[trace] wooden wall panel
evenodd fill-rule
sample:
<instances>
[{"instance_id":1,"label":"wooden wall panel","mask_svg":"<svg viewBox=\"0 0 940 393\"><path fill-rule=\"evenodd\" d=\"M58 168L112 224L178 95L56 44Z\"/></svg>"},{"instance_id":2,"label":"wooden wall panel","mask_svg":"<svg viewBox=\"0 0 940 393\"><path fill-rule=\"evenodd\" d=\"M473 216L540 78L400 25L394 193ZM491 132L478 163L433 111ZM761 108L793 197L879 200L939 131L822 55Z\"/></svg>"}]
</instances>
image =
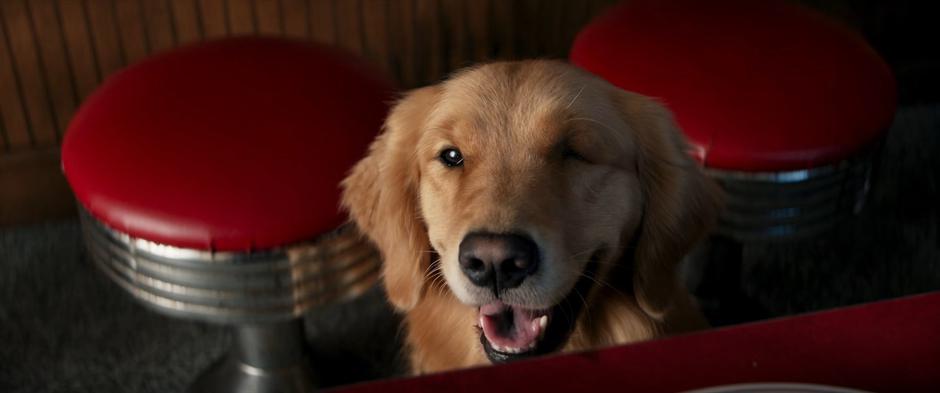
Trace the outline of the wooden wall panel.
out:
<instances>
[{"instance_id":1,"label":"wooden wall panel","mask_svg":"<svg viewBox=\"0 0 940 393\"><path fill-rule=\"evenodd\" d=\"M11 48L10 39L6 20L0 16L0 117L3 122L3 134L6 153L30 149L33 144L31 133L31 126L26 111L26 107L23 101L23 91Z\"/></svg>"},{"instance_id":2,"label":"wooden wall panel","mask_svg":"<svg viewBox=\"0 0 940 393\"><path fill-rule=\"evenodd\" d=\"M331 0L333 11L333 22L335 34L333 42L338 45L355 53L365 54L363 24L362 11L363 13L363 0Z\"/></svg>"},{"instance_id":3,"label":"wooden wall panel","mask_svg":"<svg viewBox=\"0 0 940 393\"><path fill-rule=\"evenodd\" d=\"M444 33L443 52L438 55L444 57L445 69L458 69L470 64L471 44L467 39L468 32L465 12L465 5L464 1L458 0L440 0L440 13L437 18L439 23L442 23L442 32Z\"/></svg>"},{"instance_id":4,"label":"wooden wall panel","mask_svg":"<svg viewBox=\"0 0 940 393\"><path fill-rule=\"evenodd\" d=\"M466 14L465 18L466 22L467 34L465 38L471 47L469 56L473 62L485 61L495 57L492 43L496 38L494 31L494 26L491 25L492 21L490 16L493 11L493 3L488 2L470 3L464 2L462 12Z\"/></svg>"},{"instance_id":5,"label":"wooden wall panel","mask_svg":"<svg viewBox=\"0 0 940 393\"><path fill-rule=\"evenodd\" d=\"M180 45L189 43L199 41L203 38L204 34L199 12L197 0L171 0L170 5L170 13L173 19L173 23L175 27L177 41Z\"/></svg>"},{"instance_id":6,"label":"wooden wall panel","mask_svg":"<svg viewBox=\"0 0 940 393\"><path fill-rule=\"evenodd\" d=\"M140 2L142 9L143 18L142 23L145 25L151 53L167 50L177 46L179 40L178 38L175 18L173 17L171 4L165 0L146 0Z\"/></svg>"},{"instance_id":7,"label":"wooden wall panel","mask_svg":"<svg viewBox=\"0 0 940 393\"><path fill-rule=\"evenodd\" d=\"M208 39L228 36L231 29L229 25L227 0L198 0L198 6L197 8L199 17L203 27L204 37Z\"/></svg>"},{"instance_id":8,"label":"wooden wall panel","mask_svg":"<svg viewBox=\"0 0 940 393\"><path fill-rule=\"evenodd\" d=\"M57 121L51 103L49 86L47 82L45 65L41 62L35 28L28 8L24 0L7 0L0 2L0 15L4 20L6 44L15 76L18 80L16 86L23 110L31 148L55 147L58 139Z\"/></svg>"},{"instance_id":9,"label":"wooden wall panel","mask_svg":"<svg viewBox=\"0 0 940 393\"><path fill-rule=\"evenodd\" d=\"M303 0L280 0L279 4L282 10L283 26L284 34L289 37L296 38L301 38L305 39L309 37L308 31L309 10L310 8L307 1Z\"/></svg>"},{"instance_id":10,"label":"wooden wall panel","mask_svg":"<svg viewBox=\"0 0 940 393\"><path fill-rule=\"evenodd\" d=\"M252 35L256 33L258 23L253 0L226 0L227 17L231 35Z\"/></svg>"},{"instance_id":11,"label":"wooden wall panel","mask_svg":"<svg viewBox=\"0 0 940 393\"><path fill-rule=\"evenodd\" d=\"M516 30L513 36L513 40L515 44L515 51L512 55L513 58L529 58L535 56L539 53L538 49L542 46L542 38L539 34L539 29L540 25L538 17L539 5L544 2L541 0L521 0L513 2L514 8L512 14L512 22Z\"/></svg>"},{"instance_id":12,"label":"wooden wall panel","mask_svg":"<svg viewBox=\"0 0 940 393\"><path fill-rule=\"evenodd\" d=\"M113 6L117 24L118 36L125 59L125 64L129 64L140 60L149 54L151 49L149 34L145 20L143 8L140 1L136 0L114 0Z\"/></svg>"},{"instance_id":13,"label":"wooden wall panel","mask_svg":"<svg viewBox=\"0 0 940 393\"><path fill-rule=\"evenodd\" d=\"M82 1L85 14L91 35L91 44L98 62L99 77L103 78L122 68L126 62L119 40L119 33L116 22L117 21L112 4L105 2Z\"/></svg>"},{"instance_id":14,"label":"wooden wall panel","mask_svg":"<svg viewBox=\"0 0 940 393\"><path fill-rule=\"evenodd\" d=\"M78 90L79 99L83 99L91 93L101 80L101 76L95 51L92 45L91 31L85 13L82 1L78 0L57 0L56 5L65 39L69 60L72 65L73 77Z\"/></svg>"},{"instance_id":15,"label":"wooden wall panel","mask_svg":"<svg viewBox=\"0 0 940 393\"><path fill-rule=\"evenodd\" d=\"M578 32L584 25L595 13L604 11L602 8L593 11L589 6L590 5L587 1L583 1L563 11L562 24L563 22L563 32L557 43L562 50L566 52L571 47Z\"/></svg>"},{"instance_id":16,"label":"wooden wall panel","mask_svg":"<svg viewBox=\"0 0 940 393\"><path fill-rule=\"evenodd\" d=\"M336 25L335 21L337 17L335 6L336 0L308 0L308 37L317 42L332 43L336 41ZM353 2L357 0L344 0L348 2Z\"/></svg>"},{"instance_id":17,"label":"wooden wall panel","mask_svg":"<svg viewBox=\"0 0 940 393\"><path fill-rule=\"evenodd\" d=\"M516 31L515 21L513 20L514 2L500 1L491 1L491 20L489 29L494 32L495 36L491 43L494 47L493 54L496 58L507 59L513 58L517 52L515 38Z\"/></svg>"},{"instance_id":18,"label":"wooden wall panel","mask_svg":"<svg viewBox=\"0 0 940 393\"><path fill-rule=\"evenodd\" d=\"M424 85L435 81L446 73L446 67L445 62L449 59L445 58L447 42L444 36L442 26L440 0L418 0L415 5L414 13L415 39L416 48L415 55L417 59L415 66L418 75L417 84Z\"/></svg>"},{"instance_id":19,"label":"wooden wall panel","mask_svg":"<svg viewBox=\"0 0 940 393\"><path fill-rule=\"evenodd\" d=\"M39 54L44 70L45 85L48 90L52 120L55 126L57 140L60 140L80 100L68 55L67 49L54 0L32 0L27 3L35 31Z\"/></svg>"},{"instance_id":20,"label":"wooden wall panel","mask_svg":"<svg viewBox=\"0 0 940 393\"><path fill-rule=\"evenodd\" d=\"M0 112L0 154L9 152L9 139L6 132L6 126L3 120L2 112Z\"/></svg>"},{"instance_id":21,"label":"wooden wall panel","mask_svg":"<svg viewBox=\"0 0 940 393\"><path fill-rule=\"evenodd\" d=\"M398 0L390 4L388 10L389 14L388 29L389 34L388 41L389 49L393 55L390 59L399 83L403 86L409 87L418 85L419 78L417 65L419 61L416 50L415 4L417 0Z\"/></svg>"},{"instance_id":22,"label":"wooden wall panel","mask_svg":"<svg viewBox=\"0 0 940 393\"><path fill-rule=\"evenodd\" d=\"M43 219L63 218L76 215L76 206L68 185L59 168L59 149L52 148L10 153L6 155L0 155L0 226L4 226L33 223Z\"/></svg>"},{"instance_id":23,"label":"wooden wall panel","mask_svg":"<svg viewBox=\"0 0 940 393\"><path fill-rule=\"evenodd\" d=\"M362 52L369 61L379 67L390 77L394 77L397 73L393 66L395 64L390 46L391 34L389 22L391 3L396 0L363 0L361 15L363 46Z\"/></svg>"},{"instance_id":24,"label":"wooden wall panel","mask_svg":"<svg viewBox=\"0 0 940 393\"><path fill-rule=\"evenodd\" d=\"M256 0L255 5L257 22L257 30L260 35L278 36L283 35L284 27L284 21L282 18L281 0Z\"/></svg>"}]
</instances>

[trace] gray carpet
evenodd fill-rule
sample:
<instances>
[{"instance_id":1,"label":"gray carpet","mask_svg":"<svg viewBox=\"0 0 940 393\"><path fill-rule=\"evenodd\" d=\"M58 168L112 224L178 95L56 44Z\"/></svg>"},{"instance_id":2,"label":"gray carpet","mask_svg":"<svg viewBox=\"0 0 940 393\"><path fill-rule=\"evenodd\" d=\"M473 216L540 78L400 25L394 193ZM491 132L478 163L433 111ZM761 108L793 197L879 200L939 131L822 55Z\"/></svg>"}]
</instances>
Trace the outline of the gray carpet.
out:
<instances>
[{"instance_id":1,"label":"gray carpet","mask_svg":"<svg viewBox=\"0 0 940 393\"><path fill-rule=\"evenodd\" d=\"M181 392L197 373L225 351L228 341L225 330L217 326L186 322L157 315L136 304L92 267L84 255L77 221L61 221L36 226L0 229L0 392ZM784 315L940 289L940 210L937 199L940 189L940 105L902 108L887 140L875 190L863 215L846 223L839 231L807 242L746 248L744 283L746 292L773 315ZM319 378L328 386L395 375L402 367L397 357L397 319L384 304L378 289L357 301L316 311L305 320Z\"/></svg>"}]
</instances>

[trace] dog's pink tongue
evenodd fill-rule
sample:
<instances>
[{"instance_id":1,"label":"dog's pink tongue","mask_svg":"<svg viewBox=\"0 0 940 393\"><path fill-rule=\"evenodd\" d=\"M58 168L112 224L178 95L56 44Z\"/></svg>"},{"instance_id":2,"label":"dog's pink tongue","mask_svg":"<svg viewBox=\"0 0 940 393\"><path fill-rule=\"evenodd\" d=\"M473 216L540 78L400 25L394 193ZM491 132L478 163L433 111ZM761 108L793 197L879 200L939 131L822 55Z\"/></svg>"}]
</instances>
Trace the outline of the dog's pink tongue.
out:
<instances>
[{"instance_id":1,"label":"dog's pink tongue","mask_svg":"<svg viewBox=\"0 0 940 393\"><path fill-rule=\"evenodd\" d=\"M497 301L480 307L480 325L486 338L494 349L501 352L516 353L525 351L534 348L547 323L547 313L523 309L506 305L501 302Z\"/></svg>"}]
</instances>

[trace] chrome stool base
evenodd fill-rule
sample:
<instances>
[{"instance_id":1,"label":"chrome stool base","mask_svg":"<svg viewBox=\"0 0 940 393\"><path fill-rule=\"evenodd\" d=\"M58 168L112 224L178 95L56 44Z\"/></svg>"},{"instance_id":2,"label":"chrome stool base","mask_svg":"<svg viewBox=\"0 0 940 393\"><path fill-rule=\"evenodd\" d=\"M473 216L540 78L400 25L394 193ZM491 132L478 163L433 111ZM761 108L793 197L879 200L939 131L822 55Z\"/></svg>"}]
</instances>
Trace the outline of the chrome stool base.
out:
<instances>
[{"instance_id":1,"label":"chrome stool base","mask_svg":"<svg viewBox=\"0 0 940 393\"><path fill-rule=\"evenodd\" d=\"M695 266L687 268L686 284L697 299L709 322L715 326L731 325L765 318L771 316L759 303L744 292L743 283L745 269L744 250L749 244L776 244L785 246L791 242L805 241L832 231L842 222L860 211L870 190L880 143L876 143L855 156L838 163L813 169L777 172L740 172L706 169L707 173L720 184L726 195L726 206L719 218L717 229L687 257L686 264Z\"/></svg>"},{"instance_id":2,"label":"chrome stool base","mask_svg":"<svg viewBox=\"0 0 940 393\"><path fill-rule=\"evenodd\" d=\"M706 169L706 173L720 184L726 195L725 208L718 222L717 234L745 242L773 242L806 239L829 231L846 218L858 213L864 205L871 185L874 158L878 150L876 146L849 159L830 165L812 169L777 172L739 172L711 169Z\"/></svg>"},{"instance_id":3,"label":"chrome stool base","mask_svg":"<svg viewBox=\"0 0 940 393\"><path fill-rule=\"evenodd\" d=\"M82 208L81 218L86 242L93 261L108 277L143 304L158 312L172 316L233 326L235 345L233 351L202 374L191 387L190 392L309 392L315 383L306 351L301 316L318 306L356 297L372 287L379 277L380 259L377 250L354 229L343 227L312 240L275 249L239 252L206 250L175 247L133 237L106 226Z\"/></svg>"},{"instance_id":4,"label":"chrome stool base","mask_svg":"<svg viewBox=\"0 0 940 393\"><path fill-rule=\"evenodd\" d=\"M312 392L316 384L305 348L302 330L302 322L298 320L284 323L268 323L235 328L236 349L232 353L218 361L202 373L190 387L188 393L242 393L255 392L259 393L278 392L293 393Z\"/></svg>"}]
</instances>

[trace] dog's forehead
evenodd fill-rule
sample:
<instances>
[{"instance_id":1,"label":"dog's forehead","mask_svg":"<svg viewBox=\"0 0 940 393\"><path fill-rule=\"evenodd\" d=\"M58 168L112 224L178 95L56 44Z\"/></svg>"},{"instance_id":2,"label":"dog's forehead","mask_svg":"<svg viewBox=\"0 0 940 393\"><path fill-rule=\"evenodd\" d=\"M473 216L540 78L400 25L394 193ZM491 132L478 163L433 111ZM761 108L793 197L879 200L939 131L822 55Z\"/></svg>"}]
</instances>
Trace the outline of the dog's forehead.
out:
<instances>
[{"instance_id":1,"label":"dog's forehead","mask_svg":"<svg viewBox=\"0 0 940 393\"><path fill-rule=\"evenodd\" d=\"M552 61L527 61L488 64L460 72L444 83L439 103L431 118L433 125L443 128L461 124L475 128L479 132L494 132L524 136L531 132L559 134L565 127L563 123L569 119L582 116L590 107L592 112L609 105L602 95L603 89L599 89L597 81L572 66Z\"/></svg>"},{"instance_id":2,"label":"dog's forehead","mask_svg":"<svg viewBox=\"0 0 940 393\"><path fill-rule=\"evenodd\" d=\"M548 108L563 106L563 102L577 90L576 81L580 76L578 71L572 67L551 61L529 61L521 62L493 63L469 69L457 74L445 84L443 100L459 105L463 104L465 108L478 108L526 111L532 112Z\"/></svg>"}]
</instances>

